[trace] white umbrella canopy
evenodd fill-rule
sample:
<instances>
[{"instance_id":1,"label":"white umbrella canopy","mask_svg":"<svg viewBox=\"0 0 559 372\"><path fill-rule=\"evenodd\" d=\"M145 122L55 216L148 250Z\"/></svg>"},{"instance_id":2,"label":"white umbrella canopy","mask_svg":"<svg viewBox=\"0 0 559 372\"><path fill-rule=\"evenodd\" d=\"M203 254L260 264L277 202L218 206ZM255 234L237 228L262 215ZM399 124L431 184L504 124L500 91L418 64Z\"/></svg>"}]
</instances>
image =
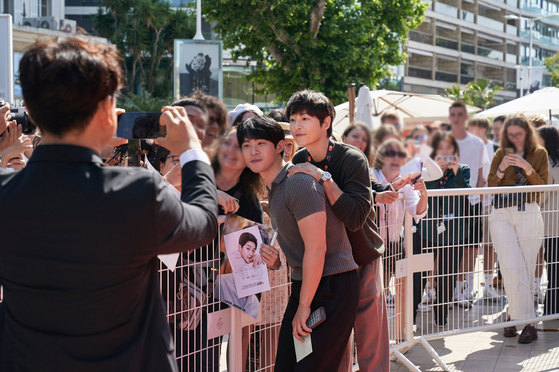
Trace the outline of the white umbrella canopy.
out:
<instances>
[{"instance_id":1,"label":"white umbrella canopy","mask_svg":"<svg viewBox=\"0 0 559 372\"><path fill-rule=\"evenodd\" d=\"M522 113L526 115L531 115L535 114L542 115L547 118L550 114L550 109L552 114L559 114L559 88L553 87L548 87L536 91L529 95L513 100L476 114L477 115L492 118L502 115L506 115L518 113Z\"/></svg>"},{"instance_id":2,"label":"white umbrella canopy","mask_svg":"<svg viewBox=\"0 0 559 372\"><path fill-rule=\"evenodd\" d=\"M380 124L380 116L386 111L390 109L396 109L401 117L403 125L406 119L413 118L439 118L439 120L443 120L447 118L450 104L452 104L453 100L437 95L417 94L386 90L378 90L369 92L372 103L372 113L373 129L377 129ZM333 124L333 129L336 133L341 134L349 124L349 101L335 107L336 111L336 117ZM472 114L481 110L478 107L467 106L467 111Z\"/></svg>"},{"instance_id":3,"label":"white umbrella canopy","mask_svg":"<svg viewBox=\"0 0 559 372\"><path fill-rule=\"evenodd\" d=\"M355 120L365 123L369 129L373 130L373 123L372 114L373 104L370 93L370 89L364 84L359 90L358 96L356 100L356 109Z\"/></svg>"}]
</instances>

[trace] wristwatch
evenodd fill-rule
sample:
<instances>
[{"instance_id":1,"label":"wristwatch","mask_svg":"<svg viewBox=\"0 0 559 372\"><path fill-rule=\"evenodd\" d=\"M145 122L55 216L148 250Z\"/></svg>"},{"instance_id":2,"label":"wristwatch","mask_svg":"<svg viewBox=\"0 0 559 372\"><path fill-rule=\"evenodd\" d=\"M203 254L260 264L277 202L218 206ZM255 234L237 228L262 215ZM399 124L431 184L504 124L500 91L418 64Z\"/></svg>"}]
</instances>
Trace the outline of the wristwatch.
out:
<instances>
[{"instance_id":1,"label":"wristwatch","mask_svg":"<svg viewBox=\"0 0 559 372\"><path fill-rule=\"evenodd\" d=\"M325 171L324 173L323 171L321 178L319 182L320 185L323 185L324 182L330 180L332 177L330 173Z\"/></svg>"}]
</instances>

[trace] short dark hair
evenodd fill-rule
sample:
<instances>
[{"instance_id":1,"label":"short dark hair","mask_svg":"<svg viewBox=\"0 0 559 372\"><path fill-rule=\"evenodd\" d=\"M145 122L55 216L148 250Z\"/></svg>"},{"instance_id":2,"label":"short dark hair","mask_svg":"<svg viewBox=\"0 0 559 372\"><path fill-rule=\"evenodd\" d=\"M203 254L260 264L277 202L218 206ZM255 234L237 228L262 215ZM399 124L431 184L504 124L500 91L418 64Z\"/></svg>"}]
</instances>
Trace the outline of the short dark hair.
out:
<instances>
[{"instance_id":1,"label":"short dark hair","mask_svg":"<svg viewBox=\"0 0 559 372\"><path fill-rule=\"evenodd\" d=\"M322 125L327 117L331 117L331 122L327 132L329 138L332 134L334 121L336 114L334 106L330 100L323 93L310 90L303 90L293 94L288 101L286 108L286 117L290 120L290 116L304 111L311 116L317 117L321 125Z\"/></svg>"},{"instance_id":2,"label":"short dark hair","mask_svg":"<svg viewBox=\"0 0 559 372\"><path fill-rule=\"evenodd\" d=\"M470 118L467 123L467 127L474 126L474 127L478 127L484 129L488 132L489 131L490 123L488 119L484 117L476 117L474 118Z\"/></svg>"},{"instance_id":3,"label":"short dark hair","mask_svg":"<svg viewBox=\"0 0 559 372\"><path fill-rule=\"evenodd\" d=\"M227 124L227 108L223 102L218 97L212 96L207 94L201 90L195 89L188 97L196 99L202 102L206 106L208 110L212 110L216 113L218 125L220 129L220 135L226 130Z\"/></svg>"},{"instance_id":4,"label":"short dark hair","mask_svg":"<svg viewBox=\"0 0 559 372\"><path fill-rule=\"evenodd\" d=\"M255 245L256 246L258 245L256 237L251 233L249 232L245 232L241 234L239 238L239 246L240 244L242 248L243 247L249 242L253 242Z\"/></svg>"},{"instance_id":5,"label":"short dark hair","mask_svg":"<svg viewBox=\"0 0 559 372\"><path fill-rule=\"evenodd\" d=\"M271 118L260 116L256 116L251 118L250 118L239 124L237 128L237 138L239 145L242 149L242 144L248 140L253 139L263 139L272 142L276 148L279 142L285 139L285 134L281 125ZM281 155L283 159L283 151Z\"/></svg>"},{"instance_id":6,"label":"short dark hair","mask_svg":"<svg viewBox=\"0 0 559 372\"><path fill-rule=\"evenodd\" d=\"M433 150L432 151L430 155L431 159L435 159L436 155L436 151L440 143L441 142L445 140L451 143L454 148L455 154L459 156L460 156L459 151L459 146L457 142L455 137L449 132L444 131L440 131L433 136L431 145Z\"/></svg>"},{"instance_id":7,"label":"short dark hair","mask_svg":"<svg viewBox=\"0 0 559 372\"><path fill-rule=\"evenodd\" d=\"M546 148L548 154L549 162L553 168L559 166L559 132L555 127L551 126L543 126L536 130L537 134L543 139L545 148Z\"/></svg>"},{"instance_id":8,"label":"short dark hair","mask_svg":"<svg viewBox=\"0 0 559 372\"><path fill-rule=\"evenodd\" d=\"M28 48L20 62L20 80L25 104L32 120L42 131L60 137L69 132L85 130L98 109L98 103L108 96L114 96L120 90L122 82L121 59L115 46L92 42L79 38L52 38L37 41Z\"/></svg>"},{"instance_id":9,"label":"short dark hair","mask_svg":"<svg viewBox=\"0 0 559 372\"><path fill-rule=\"evenodd\" d=\"M506 115L501 115L497 117L493 120L493 123L497 122L501 122L504 123L506 119Z\"/></svg>"},{"instance_id":10,"label":"short dark hair","mask_svg":"<svg viewBox=\"0 0 559 372\"><path fill-rule=\"evenodd\" d=\"M289 119L286 117L285 112L285 108L278 108L280 109L275 109L271 110L267 117L269 117L273 119L277 122L279 123L282 122L289 123Z\"/></svg>"},{"instance_id":11,"label":"short dark hair","mask_svg":"<svg viewBox=\"0 0 559 372\"><path fill-rule=\"evenodd\" d=\"M464 109L464 110L467 114L467 110L466 105L464 102L460 101L455 101L450 105L449 110L450 112L450 109L458 107Z\"/></svg>"},{"instance_id":12,"label":"short dark hair","mask_svg":"<svg viewBox=\"0 0 559 372\"><path fill-rule=\"evenodd\" d=\"M178 106L182 107L193 106L198 108L204 113L205 117L205 122L207 126L208 118L208 111L206 106L203 102L203 101L196 98L188 97L184 97L174 102L170 105L173 106Z\"/></svg>"}]
</instances>

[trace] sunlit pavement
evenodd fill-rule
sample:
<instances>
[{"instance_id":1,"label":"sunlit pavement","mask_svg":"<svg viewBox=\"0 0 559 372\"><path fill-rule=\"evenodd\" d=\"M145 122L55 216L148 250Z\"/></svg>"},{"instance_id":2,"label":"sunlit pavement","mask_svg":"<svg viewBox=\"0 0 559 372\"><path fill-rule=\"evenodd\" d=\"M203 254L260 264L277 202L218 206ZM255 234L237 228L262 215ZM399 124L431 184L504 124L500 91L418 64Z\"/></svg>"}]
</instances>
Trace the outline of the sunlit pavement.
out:
<instances>
[{"instance_id":1,"label":"sunlit pavement","mask_svg":"<svg viewBox=\"0 0 559 372\"><path fill-rule=\"evenodd\" d=\"M540 372L559 371L559 321L549 321L538 324L538 339L529 344L518 344L518 337L510 338L505 338L500 331L475 332L470 334L451 336L441 339L430 341L431 345L442 358L451 371L478 372L492 372L535 371ZM416 344L404 355L422 371L443 371L420 344ZM390 363L390 371L408 371L408 368L398 361Z\"/></svg>"}]
</instances>

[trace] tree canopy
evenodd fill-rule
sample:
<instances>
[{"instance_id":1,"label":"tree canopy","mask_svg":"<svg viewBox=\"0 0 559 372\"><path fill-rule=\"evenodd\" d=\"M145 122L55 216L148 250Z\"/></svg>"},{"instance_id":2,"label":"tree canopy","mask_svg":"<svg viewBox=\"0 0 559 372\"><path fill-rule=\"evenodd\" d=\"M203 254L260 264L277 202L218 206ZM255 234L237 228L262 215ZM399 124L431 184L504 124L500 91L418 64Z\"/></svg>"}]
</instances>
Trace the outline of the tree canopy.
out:
<instances>
[{"instance_id":1,"label":"tree canopy","mask_svg":"<svg viewBox=\"0 0 559 372\"><path fill-rule=\"evenodd\" d=\"M483 79L479 79L475 82L469 82L464 89L458 84L453 84L452 87L446 88L443 96L456 101L462 101L467 104L475 106L484 109L488 109L491 105L495 103L494 99L496 92L503 90L503 87L492 84L489 80Z\"/></svg>"},{"instance_id":2,"label":"tree canopy","mask_svg":"<svg viewBox=\"0 0 559 372\"><path fill-rule=\"evenodd\" d=\"M559 87L559 53L557 53L552 56L545 59L544 62L545 67L552 73L552 83Z\"/></svg>"},{"instance_id":3,"label":"tree canopy","mask_svg":"<svg viewBox=\"0 0 559 372\"><path fill-rule=\"evenodd\" d=\"M402 65L406 61L401 46L405 43L408 32L421 24L428 5L420 0L312 0L308 1L292 0L203 0L202 10L207 21L216 22L214 29L224 44L224 48L232 50L233 59L243 58L257 62L259 67L247 78L264 86L264 93L279 93L279 100L287 100L293 92L306 88L322 91L336 104L347 100L347 82L365 83L372 87L381 79L390 74L390 66Z\"/></svg>"},{"instance_id":4,"label":"tree canopy","mask_svg":"<svg viewBox=\"0 0 559 372\"><path fill-rule=\"evenodd\" d=\"M102 0L97 13L93 16L94 28L99 35L106 38L116 45L124 59L122 68L126 78L126 88L127 92L133 92L138 79L141 86L149 93L159 97L172 97L173 65L172 60L174 49L174 39L189 39L194 36L195 22L191 9L172 9L170 3L164 0ZM160 69L161 62L165 58L169 60L165 69Z\"/></svg>"}]
</instances>

